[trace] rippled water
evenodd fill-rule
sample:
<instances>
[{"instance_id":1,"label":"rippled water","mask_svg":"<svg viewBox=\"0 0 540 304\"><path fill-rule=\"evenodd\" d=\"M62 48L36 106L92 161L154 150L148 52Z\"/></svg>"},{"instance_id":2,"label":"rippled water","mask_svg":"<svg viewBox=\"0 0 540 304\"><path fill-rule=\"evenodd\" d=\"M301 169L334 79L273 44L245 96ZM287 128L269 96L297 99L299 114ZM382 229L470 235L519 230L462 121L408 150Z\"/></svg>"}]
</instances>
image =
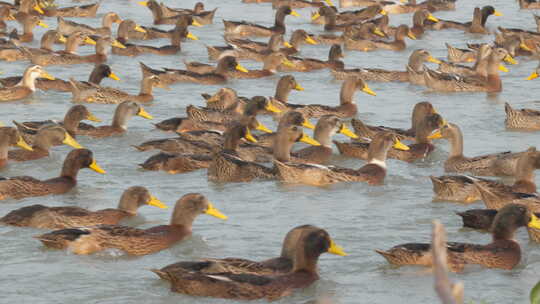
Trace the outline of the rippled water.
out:
<instances>
[{"instance_id":1,"label":"rippled water","mask_svg":"<svg viewBox=\"0 0 540 304\"><path fill-rule=\"evenodd\" d=\"M200 192L208 196L230 218L226 222L203 215L195 221L193 238L161 252L139 258L130 258L112 251L90 256L77 256L61 251L45 250L32 236L43 231L0 226L1 302L66 303L180 303L222 303L230 301L188 297L170 292L168 285L147 270L181 260L229 256L262 259L279 255L283 235L292 227L309 223L325 228L350 255L346 257L323 255L320 260L321 280L312 286L278 302L283 303L303 303L312 299L329 298L334 303L391 303L404 299L409 303L436 303L431 274L423 269L409 267L393 268L372 250L388 248L398 243L418 241L429 242L432 219L439 219L447 226L449 240L482 243L490 242L490 235L462 229L455 211L484 207L481 203L470 206L432 202L431 184L427 176L443 174L442 164L449 148L446 142L437 143L437 150L427 161L411 164L388 160L389 173L384 186L371 187L361 183L336 185L323 188L284 185L274 181L218 185L209 183L203 170L181 175L138 171L136 166L154 152L137 153L131 146L145 140L170 136L153 130L151 122L138 117L130 121L126 136L97 140L80 136L79 143L94 151L98 161L108 174L102 176L88 170L81 171L78 188L64 195L5 202L0 203L0 215L16 208L38 203L57 206L70 205L99 209L115 206L123 190L132 185L142 185L170 206L186 192ZM465 154L470 155L508 150L521 150L538 143L538 133L507 132L504 127L504 101L518 107L540 107L531 94L536 94L537 82L523 81L538 63L519 57L520 63L503 76L504 91L494 98L482 93L447 94L424 93L423 88L405 84L373 83L370 87L379 94L375 97L357 93L359 117L369 123L408 127L412 106L418 101L429 100L446 119L459 125L464 130ZM222 44L222 19L246 19L265 24L273 23L273 13L269 5L244 5L238 0L222 1L206 0L207 8L219 7L214 25L191 29L202 40L183 44L181 55L164 57L147 55L134 59L112 55L108 62L122 79L118 84L109 79L103 82L137 94L140 80L139 59L151 66L183 67L182 60L207 61L205 45ZM519 231L516 237L523 249L522 263L512 271L494 270L472 267L452 277L465 283L466 301L494 303L526 303L530 289L538 279L540 256L538 245L529 243L526 231ZM491 41L494 36L475 36L456 31L427 32L422 40L409 42L405 52L378 51L370 53L348 52L345 59L346 66L403 69L412 50L423 47L439 58L447 56L444 42L464 46L465 41ZM48 118L61 119L71 105L69 93L39 92L24 102L0 104L0 120L5 122ZM146 109L157 120L183 115L186 105L204 103L199 93L216 91L220 86L181 84L173 87L171 91L155 90L156 101ZM536 28L530 11L519 11L515 1L473 1L459 0L457 12L436 12L438 18L470 21L474 5L493 4L505 16L488 18L488 26L522 27L531 30ZM290 94L292 102L334 104L338 102L340 83L333 81L328 70L293 74L307 90ZM11 165L0 173L5 176L28 175L43 178L57 175L68 147L55 147L51 158ZM133 1L104 1L99 11L100 17L110 10L144 25L151 24L150 12ZM234 81L228 85L244 96L273 95L278 75L267 79ZM138 218L127 223L146 227L169 222L170 210L143 207ZM48 67L47 71L60 78L86 79L92 67L88 64L69 67ZM297 28L304 28L313 33L321 33L321 27L309 24L309 9L302 9L300 18L287 18L288 33ZM106 122L110 122L115 105L88 105L91 111ZM0 68L6 76L21 74L27 63L0 63ZM327 58L327 46L303 46L303 56ZM411 23L411 15L391 15L391 24ZM358 168L361 162L335 156L335 163ZM169 6L192 7L195 1L166 1ZM99 18L83 21L96 26L101 22ZM160 45L168 42L159 40L140 43ZM259 67L258 63L244 62L247 67ZM263 118L265 124L276 126L269 118ZM91 53L93 48L85 47L81 53ZM52 17L47 22L53 27L57 24ZM38 28L38 38L45 31ZM62 1L60 6L73 4Z\"/></svg>"}]
</instances>

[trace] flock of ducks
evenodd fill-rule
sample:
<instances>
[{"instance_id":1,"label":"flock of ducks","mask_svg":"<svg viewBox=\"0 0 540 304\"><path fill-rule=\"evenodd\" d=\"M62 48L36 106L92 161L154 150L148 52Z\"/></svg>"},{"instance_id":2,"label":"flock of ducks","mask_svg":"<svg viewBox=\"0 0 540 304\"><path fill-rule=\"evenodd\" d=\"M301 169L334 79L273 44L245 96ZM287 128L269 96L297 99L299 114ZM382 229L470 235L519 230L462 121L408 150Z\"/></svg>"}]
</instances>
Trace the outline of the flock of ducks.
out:
<instances>
[{"instance_id":1,"label":"flock of ducks","mask_svg":"<svg viewBox=\"0 0 540 304\"><path fill-rule=\"evenodd\" d=\"M97 163L91 151L82 147L75 139L80 136L100 138L124 135L131 117L153 118L141 104L152 102L154 88L167 89L176 83L225 84L232 79L248 79L268 77L280 72L308 72L324 68L342 82L338 105L296 104L288 102L290 91L303 89L292 75L281 75L273 97L242 97L235 90L224 87L214 94L203 94L205 107L187 106L186 116L169 118L154 125L157 129L176 133L177 137L147 141L133 147L140 151L160 150L139 166L145 170L161 170L175 175L206 168L208 180L218 182L252 182L263 178L319 186L343 182L363 182L373 185L383 184L388 171L386 158L410 162L426 158L435 148L433 140L446 139L452 148L443 168L449 175L431 177L436 200L470 203L483 200L487 208L470 210L459 214L467 227L491 231L494 240L487 244L448 243L448 265L454 271L462 271L466 264L477 264L490 268L513 269L520 261L522 249L512 236L519 227L527 227L531 239L540 242L540 198L537 194L534 171L540 168L540 153L533 147L521 152L507 152L471 157L463 156L463 135L459 126L444 119L429 102L420 102L413 106L410 129L368 125L357 118L356 92L376 96L367 82L407 82L439 92L500 92L503 88L499 72L508 70L503 63L516 64L515 56L535 56L540 50L540 33L499 27L494 43L473 45L461 50L448 44L448 60L435 59L426 49L414 49L403 69L347 68L343 62L343 50L369 52L382 49L400 51L407 48L407 39L421 39L425 32L451 29L478 34L489 34L485 24L491 15L502 16L492 5L475 9L469 22L442 20L432 15L441 10L455 10L457 3L452 0L402 1L398 3L373 0L339 0L340 7L366 6L354 11L338 10L330 0L243 0L247 3L270 2L275 10L275 24L269 27L245 21L223 20L225 45L207 46L208 56L216 65L185 61L186 69L152 67L140 62L142 77L138 96L100 84L104 78L119 79L106 63L109 56L168 55L178 54L185 39L199 39L188 28L212 23L216 9L207 11L201 2L192 9L171 8L152 0L138 3L150 9L154 25L172 25L170 30L141 25L114 12L103 14L102 27L93 27L66 19L72 17L95 17L99 4L59 8L49 1L20 0L16 4L2 3L0 10L0 27L6 32L0 46L0 60L31 62L23 74L0 79L0 101L7 107L9 102L26 98L39 89L71 93L75 105L68 110L62 123L50 120L14 122L15 127L0 127L0 167L47 157L53 147L64 144L75 148L65 158L60 175L43 181L26 175L0 179L0 200L25 198L65 193L76 187L78 170L87 168L102 174L106 173ZM151 255L191 236L194 219L201 214L227 219L203 194L187 193L176 202L169 224L143 229L120 225L122 219L135 216L142 205L168 208L144 187L134 186L124 192L116 208L92 211L77 207L56 207L34 205L14 210L0 219L3 224L54 230L35 237L47 247L69 250L77 254L90 254L109 248L119 249L130 255ZM290 294L295 289L307 287L318 279L317 260L322 253L346 255L323 228L303 224L291 230L285 237L281 256L259 262L237 258L215 259L175 263L154 271L160 278L170 281L173 291L191 295L237 299L277 299ZM430 244L410 243L376 251L392 264L432 266ZM540 112L532 109L515 109L506 103L506 128L517 130L540 130ZM323 26L325 34L313 35L301 29L292 32L289 41L284 40L287 18L299 16L296 9L313 8L311 22ZM57 79L44 70L47 65L95 64L87 81ZM82 103L117 104L111 125L94 126L80 121L101 122ZM23 45L34 40L33 29L37 26L47 27L44 17L57 17L58 27L43 34L39 49ZM330 45L328 60L299 56L303 44ZM334 166L331 162L333 142L341 155L362 160L363 165L357 169ZM412 13L412 25L389 26L389 15ZM280 122L273 132L256 118L260 115L271 115ZM243 60L262 62L261 70L248 70L239 63ZM513 185L477 176L506 176L515 178ZM157 47L137 43L153 39L167 39L169 44ZM79 56L77 49L87 44L95 46L95 54ZM520 8L539 8L539 2L519 0ZM24 32L7 32L9 22L19 22ZM350 142L331 141L337 133L350 137ZM293 149L297 141L310 145L300 150ZM427 68L426 62L439 64L438 70ZM252 37L268 37L268 42L254 41ZM303 128L314 129L313 138L306 134ZM527 78L531 81L540 74L538 69ZM66 44L64 50L55 50L60 43ZM111 28L116 22L119 27L115 34Z\"/></svg>"}]
</instances>

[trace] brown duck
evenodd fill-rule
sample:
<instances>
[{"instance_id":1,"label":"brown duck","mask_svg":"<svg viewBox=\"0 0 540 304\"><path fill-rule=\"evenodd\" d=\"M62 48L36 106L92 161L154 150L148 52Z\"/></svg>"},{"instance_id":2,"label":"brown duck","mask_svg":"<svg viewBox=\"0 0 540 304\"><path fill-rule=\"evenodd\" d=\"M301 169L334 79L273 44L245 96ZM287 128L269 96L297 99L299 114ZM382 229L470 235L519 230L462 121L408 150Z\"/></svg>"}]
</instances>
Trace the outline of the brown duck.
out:
<instances>
[{"instance_id":1,"label":"brown duck","mask_svg":"<svg viewBox=\"0 0 540 304\"><path fill-rule=\"evenodd\" d=\"M291 272L268 275L258 270L238 273L233 268L214 274L205 273L204 269L185 270L179 267L175 268L171 271L157 272L170 281L172 291L194 296L199 296L243 300L265 299L270 301L279 299L292 293L295 289L306 288L319 279L317 264L319 256L324 253L330 253L342 256L346 255L342 248L336 245L325 230L314 226L306 225L295 228L301 229L292 259ZM267 267L264 263L262 267Z\"/></svg>"},{"instance_id":2,"label":"brown duck","mask_svg":"<svg viewBox=\"0 0 540 304\"><path fill-rule=\"evenodd\" d=\"M524 206L513 204L509 204L498 212L490 229L493 237L492 241L488 244L484 245L451 242L447 243L448 265L452 271L461 272L467 264L477 264L487 268L496 268L510 270L514 268L521 260L521 252L520 245L513 239L515 231L521 227L540 228L540 220ZM387 251L377 250L375 251L387 259L389 263L396 265L418 265L431 267L433 259L430 249L430 244L416 243L408 243L395 246Z\"/></svg>"},{"instance_id":3,"label":"brown duck","mask_svg":"<svg viewBox=\"0 0 540 304\"><path fill-rule=\"evenodd\" d=\"M207 214L222 219L228 218L214 207L206 197L198 193L188 193L178 200L174 208L170 224L152 227L147 229L140 229L126 226L112 225L103 225L57 230L35 237L47 247L57 249L67 249L76 254L91 254L109 248L115 248L123 251L127 254L137 256L155 253L168 248L190 236L192 232L192 226L196 217L201 214Z\"/></svg>"},{"instance_id":4,"label":"brown duck","mask_svg":"<svg viewBox=\"0 0 540 304\"><path fill-rule=\"evenodd\" d=\"M11 101L23 99L33 94L36 89L35 82L38 77L54 80L55 78L46 72L41 66L37 65L30 65L24 72L21 81L16 85L12 87L0 88L0 101Z\"/></svg>"},{"instance_id":5,"label":"brown duck","mask_svg":"<svg viewBox=\"0 0 540 304\"><path fill-rule=\"evenodd\" d=\"M66 157L59 177L44 180L40 180L29 176L23 176L8 178L0 181L0 200L11 198L16 199L21 199L29 197L35 197L56 194L62 194L67 192L77 185L77 175L80 169L89 168L104 175L105 171L98 166L91 151L86 149L77 149L71 151Z\"/></svg>"},{"instance_id":6,"label":"brown duck","mask_svg":"<svg viewBox=\"0 0 540 304\"><path fill-rule=\"evenodd\" d=\"M107 125L96 127L89 125L80 123L76 134L90 136L96 138L100 138L124 134L127 130L127 121L133 116L139 116L148 119L152 119L153 117L145 111L145 110L139 103L132 101L124 101L117 106L113 117L111 125Z\"/></svg>"},{"instance_id":7,"label":"brown duck","mask_svg":"<svg viewBox=\"0 0 540 304\"><path fill-rule=\"evenodd\" d=\"M37 204L14 210L9 213L0 219L0 223L21 227L29 227L45 229L63 229L67 228L100 225L115 225L126 218L132 217L137 215L138 208L145 205L149 205L161 208L167 208L167 206L161 202L148 191L145 187L138 186L134 186L125 190L121 197L117 208L109 208L96 211L91 211L78 207L69 206L65 207L49 207Z\"/></svg>"},{"instance_id":8,"label":"brown duck","mask_svg":"<svg viewBox=\"0 0 540 304\"><path fill-rule=\"evenodd\" d=\"M229 35L247 37L245 36L268 37L274 34L285 34L286 30L284 20L287 15L298 16L300 15L288 6L282 6L276 11L275 18L275 22L273 27L267 27L256 24L243 21L233 21L223 20L225 28L225 35Z\"/></svg>"}]
</instances>

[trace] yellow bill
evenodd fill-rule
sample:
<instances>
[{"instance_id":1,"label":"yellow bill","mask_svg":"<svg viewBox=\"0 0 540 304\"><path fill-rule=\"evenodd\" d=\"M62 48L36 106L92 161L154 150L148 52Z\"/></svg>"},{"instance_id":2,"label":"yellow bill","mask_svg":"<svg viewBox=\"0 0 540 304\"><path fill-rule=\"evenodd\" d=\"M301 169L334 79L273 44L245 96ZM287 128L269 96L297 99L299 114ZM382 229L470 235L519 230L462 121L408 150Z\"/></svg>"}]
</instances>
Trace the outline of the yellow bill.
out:
<instances>
[{"instance_id":1,"label":"yellow bill","mask_svg":"<svg viewBox=\"0 0 540 304\"><path fill-rule=\"evenodd\" d=\"M329 6L335 6L333 2L330 0L325 0L326 4Z\"/></svg>"},{"instance_id":2,"label":"yellow bill","mask_svg":"<svg viewBox=\"0 0 540 304\"><path fill-rule=\"evenodd\" d=\"M312 38L313 37L308 36L305 39L306 43L313 45L317 45L319 43Z\"/></svg>"},{"instance_id":3,"label":"yellow bill","mask_svg":"<svg viewBox=\"0 0 540 304\"><path fill-rule=\"evenodd\" d=\"M527 226L531 228L538 229L540 229L540 219L533 213L531 213L531 219L528 224Z\"/></svg>"},{"instance_id":4,"label":"yellow bill","mask_svg":"<svg viewBox=\"0 0 540 304\"><path fill-rule=\"evenodd\" d=\"M290 14L291 15L297 17L301 16L295 11L293 9Z\"/></svg>"},{"instance_id":5,"label":"yellow bill","mask_svg":"<svg viewBox=\"0 0 540 304\"><path fill-rule=\"evenodd\" d=\"M311 18L313 20L315 20L319 18L320 17L322 16L317 12L318 13L313 14Z\"/></svg>"},{"instance_id":6,"label":"yellow bill","mask_svg":"<svg viewBox=\"0 0 540 304\"><path fill-rule=\"evenodd\" d=\"M111 72L108 76L110 78L117 81L120 81L120 79L115 73Z\"/></svg>"},{"instance_id":7,"label":"yellow bill","mask_svg":"<svg viewBox=\"0 0 540 304\"><path fill-rule=\"evenodd\" d=\"M97 163L95 159L93 159L91 164L90 164L89 168L98 173L102 174L106 174L106 171L101 168Z\"/></svg>"},{"instance_id":8,"label":"yellow bill","mask_svg":"<svg viewBox=\"0 0 540 304\"><path fill-rule=\"evenodd\" d=\"M88 113L87 118L86 116L86 120L87 120L95 122L100 122L102 121L91 113Z\"/></svg>"},{"instance_id":9,"label":"yellow bill","mask_svg":"<svg viewBox=\"0 0 540 304\"><path fill-rule=\"evenodd\" d=\"M525 79L527 80L532 80L538 78L539 75L538 74L535 70L534 72L533 72L529 75L530 76Z\"/></svg>"},{"instance_id":10,"label":"yellow bill","mask_svg":"<svg viewBox=\"0 0 540 304\"><path fill-rule=\"evenodd\" d=\"M496 10L495 10L493 14L496 16L501 16L502 18L503 14L502 13Z\"/></svg>"},{"instance_id":11,"label":"yellow bill","mask_svg":"<svg viewBox=\"0 0 540 304\"><path fill-rule=\"evenodd\" d=\"M285 41L284 40L283 45L287 48L293 48L293 47L289 42Z\"/></svg>"},{"instance_id":12,"label":"yellow bill","mask_svg":"<svg viewBox=\"0 0 540 304\"><path fill-rule=\"evenodd\" d=\"M504 61L508 63L513 65L519 63L510 55L506 55L504 59Z\"/></svg>"},{"instance_id":13,"label":"yellow bill","mask_svg":"<svg viewBox=\"0 0 540 304\"><path fill-rule=\"evenodd\" d=\"M439 22L439 19L435 17L431 14L429 14L427 18L429 20L435 22Z\"/></svg>"},{"instance_id":14,"label":"yellow bill","mask_svg":"<svg viewBox=\"0 0 540 304\"><path fill-rule=\"evenodd\" d=\"M149 205L157 207L162 209L166 209L169 207L163 203L154 196L152 195L151 194L150 199L147 203Z\"/></svg>"},{"instance_id":15,"label":"yellow bill","mask_svg":"<svg viewBox=\"0 0 540 304\"><path fill-rule=\"evenodd\" d=\"M397 139L396 139L394 143L393 148L400 150L406 151L410 149L407 145L403 144L402 142Z\"/></svg>"},{"instance_id":16,"label":"yellow bill","mask_svg":"<svg viewBox=\"0 0 540 304\"><path fill-rule=\"evenodd\" d=\"M84 39L84 43L91 45L95 45L97 44L96 41L89 37L87 37Z\"/></svg>"},{"instance_id":17,"label":"yellow bill","mask_svg":"<svg viewBox=\"0 0 540 304\"><path fill-rule=\"evenodd\" d=\"M276 113L280 113L281 111L281 110L274 106L272 102L268 102L266 105L265 109L270 112Z\"/></svg>"},{"instance_id":18,"label":"yellow bill","mask_svg":"<svg viewBox=\"0 0 540 304\"><path fill-rule=\"evenodd\" d=\"M65 132L65 136L63 141L61 142L64 144L72 147L76 149L80 149L83 148L69 133Z\"/></svg>"},{"instance_id":19,"label":"yellow bill","mask_svg":"<svg viewBox=\"0 0 540 304\"><path fill-rule=\"evenodd\" d=\"M381 16L382 15L386 15L389 13L383 9L380 11Z\"/></svg>"},{"instance_id":20,"label":"yellow bill","mask_svg":"<svg viewBox=\"0 0 540 304\"><path fill-rule=\"evenodd\" d=\"M145 33L147 32L144 28L139 25L136 25L134 29L134 30L138 32Z\"/></svg>"},{"instance_id":21,"label":"yellow bill","mask_svg":"<svg viewBox=\"0 0 540 304\"><path fill-rule=\"evenodd\" d=\"M39 76L40 78L44 78L50 80L55 80L55 77L54 77L45 71L42 70Z\"/></svg>"},{"instance_id":22,"label":"yellow bill","mask_svg":"<svg viewBox=\"0 0 540 304\"><path fill-rule=\"evenodd\" d=\"M237 64L235 68L237 70L244 73L248 73L248 70L246 68L239 64Z\"/></svg>"},{"instance_id":23,"label":"yellow bill","mask_svg":"<svg viewBox=\"0 0 540 304\"><path fill-rule=\"evenodd\" d=\"M502 64L499 64L498 69L503 72L507 72L509 71L507 67Z\"/></svg>"},{"instance_id":24,"label":"yellow bill","mask_svg":"<svg viewBox=\"0 0 540 304\"><path fill-rule=\"evenodd\" d=\"M315 127L309 120L305 119L304 120L302 124L302 126L310 129L315 129Z\"/></svg>"},{"instance_id":25,"label":"yellow bill","mask_svg":"<svg viewBox=\"0 0 540 304\"><path fill-rule=\"evenodd\" d=\"M295 64L286 58L284 58L281 63L286 66L291 68L295 68Z\"/></svg>"},{"instance_id":26,"label":"yellow bill","mask_svg":"<svg viewBox=\"0 0 540 304\"><path fill-rule=\"evenodd\" d=\"M48 28L49 26L44 22L40 20L37 25L44 28Z\"/></svg>"},{"instance_id":27,"label":"yellow bill","mask_svg":"<svg viewBox=\"0 0 540 304\"><path fill-rule=\"evenodd\" d=\"M188 39L195 40L199 40L199 38L190 32L188 32L187 37Z\"/></svg>"},{"instance_id":28,"label":"yellow bill","mask_svg":"<svg viewBox=\"0 0 540 304\"><path fill-rule=\"evenodd\" d=\"M227 216L223 214L210 203L208 203L208 206L205 212L204 213L218 218L221 219L225 220L228 218Z\"/></svg>"},{"instance_id":29,"label":"yellow bill","mask_svg":"<svg viewBox=\"0 0 540 304\"><path fill-rule=\"evenodd\" d=\"M138 5L144 6L148 6L148 2L150 1L140 1L136 3L140 4Z\"/></svg>"},{"instance_id":30,"label":"yellow bill","mask_svg":"<svg viewBox=\"0 0 540 304\"><path fill-rule=\"evenodd\" d=\"M16 20L15 16L12 14L10 12L7 18L8 21L11 21Z\"/></svg>"},{"instance_id":31,"label":"yellow bill","mask_svg":"<svg viewBox=\"0 0 540 304\"><path fill-rule=\"evenodd\" d=\"M332 240L330 240L330 248L329 246L328 253L329 253L341 256L347 256L347 255L346 251L345 253L342 247L338 245Z\"/></svg>"},{"instance_id":32,"label":"yellow bill","mask_svg":"<svg viewBox=\"0 0 540 304\"><path fill-rule=\"evenodd\" d=\"M354 139L357 139L358 137L355 133L350 130L345 124L342 124L342 126L339 131L339 133L340 133Z\"/></svg>"},{"instance_id":33,"label":"yellow bill","mask_svg":"<svg viewBox=\"0 0 540 304\"><path fill-rule=\"evenodd\" d=\"M375 27L373 31L373 33L377 35L382 37L386 37L386 34L383 32L377 27Z\"/></svg>"},{"instance_id":34,"label":"yellow bill","mask_svg":"<svg viewBox=\"0 0 540 304\"><path fill-rule=\"evenodd\" d=\"M439 64L443 63L439 60L431 56L428 57L428 62L437 63L435 64Z\"/></svg>"},{"instance_id":35,"label":"yellow bill","mask_svg":"<svg viewBox=\"0 0 540 304\"><path fill-rule=\"evenodd\" d=\"M45 13L39 4L35 4L37 5L33 6L33 9L39 13L41 14L45 14Z\"/></svg>"},{"instance_id":36,"label":"yellow bill","mask_svg":"<svg viewBox=\"0 0 540 304\"><path fill-rule=\"evenodd\" d=\"M201 24L194 19L193 20L191 25L198 27L202 27L202 24Z\"/></svg>"},{"instance_id":37,"label":"yellow bill","mask_svg":"<svg viewBox=\"0 0 540 304\"><path fill-rule=\"evenodd\" d=\"M366 84L362 90L364 93L374 96L378 95L368 87L367 84Z\"/></svg>"},{"instance_id":38,"label":"yellow bill","mask_svg":"<svg viewBox=\"0 0 540 304\"><path fill-rule=\"evenodd\" d=\"M410 30L408 33L408 37L413 40L416 40L417 38Z\"/></svg>"},{"instance_id":39,"label":"yellow bill","mask_svg":"<svg viewBox=\"0 0 540 304\"><path fill-rule=\"evenodd\" d=\"M153 119L153 115L152 117L149 113L148 114L142 106L140 106L140 109L138 113L137 114L138 116L148 119Z\"/></svg>"},{"instance_id":40,"label":"yellow bill","mask_svg":"<svg viewBox=\"0 0 540 304\"><path fill-rule=\"evenodd\" d=\"M528 47L525 43L520 43L520 48L526 51L532 52L532 49Z\"/></svg>"},{"instance_id":41,"label":"yellow bill","mask_svg":"<svg viewBox=\"0 0 540 304\"><path fill-rule=\"evenodd\" d=\"M257 141L257 140L252 134L249 128L246 127L246 135L243 137L247 140L251 142L256 143Z\"/></svg>"},{"instance_id":42,"label":"yellow bill","mask_svg":"<svg viewBox=\"0 0 540 304\"><path fill-rule=\"evenodd\" d=\"M428 139L438 139L443 138L442 134L440 130L439 128L439 130L435 130L432 134L428 136Z\"/></svg>"},{"instance_id":43,"label":"yellow bill","mask_svg":"<svg viewBox=\"0 0 540 304\"><path fill-rule=\"evenodd\" d=\"M321 144L316 140L304 133L302 133L302 136L299 141L315 146L320 146Z\"/></svg>"},{"instance_id":44,"label":"yellow bill","mask_svg":"<svg viewBox=\"0 0 540 304\"><path fill-rule=\"evenodd\" d=\"M294 90L300 91L304 91L304 88L299 84L297 82L294 88Z\"/></svg>"},{"instance_id":45,"label":"yellow bill","mask_svg":"<svg viewBox=\"0 0 540 304\"><path fill-rule=\"evenodd\" d=\"M24 140L22 136L19 136L19 138L16 144L18 146L25 150L32 151L33 151L33 148L27 144Z\"/></svg>"},{"instance_id":46,"label":"yellow bill","mask_svg":"<svg viewBox=\"0 0 540 304\"><path fill-rule=\"evenodd\" d=\"M116 47L121 49L125 49L127 47L121 43L117 40L113 40L111 44L112 47Z\"/></svg>"},{"instance_id":47,"label":"yellow bill","mask_svg":"<svg viewBox=\"0 0 540 304\"><path fill-rule=\"evenodd\" d=\"M267 133L274 133L264 125L262 123L258 122L258 124L256 128L254 129Z\"/></svg>"},{"instance_id":48,"label":"yellow bill","mask_svg":"<svg viewBox=\"0 0 540 304\"><path fill-rule=\"evenodd\" d=\"M62 43L66 43L67 41L66 37L63 35L59 35L58 37L58 41L60 41Z\"/></svg>"}]
</instances>

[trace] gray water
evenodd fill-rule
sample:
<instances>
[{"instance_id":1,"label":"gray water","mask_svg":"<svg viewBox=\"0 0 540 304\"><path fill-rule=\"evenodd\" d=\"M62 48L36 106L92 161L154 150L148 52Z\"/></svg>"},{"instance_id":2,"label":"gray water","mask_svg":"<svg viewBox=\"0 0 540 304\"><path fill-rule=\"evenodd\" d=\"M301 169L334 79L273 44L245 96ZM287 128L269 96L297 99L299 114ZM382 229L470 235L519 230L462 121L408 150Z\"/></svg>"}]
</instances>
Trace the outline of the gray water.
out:
<instances>
[{"instance_id":1,"label":"gray water","mask_svg":"<svg viewBox=\"0 0 540 304\"><path fill-rule=\"evenodd\" d=\"M45 250L32 236L44 232L33 228L0 227L0 277L1 303L227 303L232 301L190 297L169 292L169 285L147 270L182 260L191 260L203 257L243 257L257 260L278 256L285 233L295 226L309 223L324 228L350 255L346 257L323 255L319 260L321 280L310 287L281 300L277 303L303 303L316 299L329 299L333 303L394 303L405 299L407 303L433 303L438 301L434 291L432 273L416 267L394 268L373 251L405 242L429 242L432 219L440 219L447 228L449 241L488 243L491 237L487 234L461 229L461 220L454 212L472 208L483 208L482 202L467 206L451 203L433 203L429 175L443 175L442 164L449 148L446 142L438 142L436 151L428 160L413 164L389 160L386 184L375 188L362 183L342 184L322 188L286 185L272 181L218 185L207 182L205 170L173 176L162 172L140 172L136 166L155 152L137 152L130 146L147 140L172 136L154 130L151 123L175 116L182 116L188 104L203 105L200 93L217 91L219 87L194 84L180 84L167 91L155 89L155 102L145 107L155 121L133 118L125 136L96 140L85 137L77 138L82 145L94 151L96 160L108 173L102 176L86 169L80 173L78 187L67 194L0 203L0 216L13 209L38 203L53 206L78 206L94 210L116 206L121 193L130 186L141 185L172 207L177 199L189 192L202 192L230 219L225 221L202 215L195 221L193 237L167 250L139 258L131 258L113 251L87 256L78 256L62 251ZM481 93L441 94L426 93L422 87L389 83L373 83L369 86L379 94L375 97L357 93L358 117L368 123L402 127L410 126L410 112L416 102L429 100L448 121L458 124L464 132L465 154L470 156L508 150L523 150L538 143L538 133L506 132L504 125L504 101L516 107L540 108L535 98L537 82L524 80L538 63L524 58L518 58L520 62L503 75L504 91L493 98ZM171 56L146 55L134 59L112 55L108 62L123 81L104 80L104 84L121 88L132 93L138 93L140 77L139 60L153 67L183 67L182 60L208 61L204 45L222 45L222 19L245 19L263 24L273 23L273 11L269 5L240 4L240 0L220 1L206 0L207 8L219 7L213 25L190 30L202 40L183 43L181 55ZM525 231L521 230L515 235L523 250L522 263L512 271L494 270L472 267L451 277L464 283L466 301L476 303L527 303L529 291L538 280L540 253L538 245L530 243ZM408 42L407 50L401 52L379 51L370 53L346 52L346 67L374 67L403 70L409 55L415 48L427 48L435 57L446 57L444 42L463 47L466 41L492 41L494 36L474 36L458 31L427 32L422 40ZM57 92L38 92L25 101L0 104L0 120L7 124L12 120L61 119L71 104L71 95ZM519 11L516 1L503 0L459 1L456 12L436 12L435 17L464 21L470 20L474 6L493 4L505 17L489 17L488 26L493 30L498 26L536 29L531 11ZM291 93L291 102L336 105L338 101L340 83L333 80L329 71L293 74L306 90ZM0 173L4 176L29 175L39 178L56 177L69 147L54 147L51 157L31 162L12 164ZM151 25L150 11L132 1L104 1L96 19L79 19L97 27L106 12L114 11L143 25ZM244 96L273 95L279 75L259 80L231 81L228 85ZM137 218L127 223L147 227L168 223L171 210L144 207ZM86 79L92 65L46 67L47 71L56 77ZM301 9L301 18L287 17L288 34L299 27L313 33L322 33L322 27L309 24L310 9ZM106 123L110 123L115 105L89 105L89 109ZM10 63L0 62L0 68L5 76L20 75L28 63L22 62ZM302 56L327 58L328 46L303 46ZM363 162L336 157L335 164L358 168ZM391 15L391 24L411 23L411 15ZM171 7L192 7L195 1L166 1ZM139 43L162 45L168 41L159 40ZM261 67L259 63L241 62L249 68ZM275 128L275 123L265 116L262 122ZM45 20L53 28L57 24L52 17ZM89 54L94 49L85 46L80 53ZM40 28L36 30L38 38L45 30ZM60 6L74 4L61 1ZM340 135L335 139L348 140Z\"/></svg>"}]
</instances>

